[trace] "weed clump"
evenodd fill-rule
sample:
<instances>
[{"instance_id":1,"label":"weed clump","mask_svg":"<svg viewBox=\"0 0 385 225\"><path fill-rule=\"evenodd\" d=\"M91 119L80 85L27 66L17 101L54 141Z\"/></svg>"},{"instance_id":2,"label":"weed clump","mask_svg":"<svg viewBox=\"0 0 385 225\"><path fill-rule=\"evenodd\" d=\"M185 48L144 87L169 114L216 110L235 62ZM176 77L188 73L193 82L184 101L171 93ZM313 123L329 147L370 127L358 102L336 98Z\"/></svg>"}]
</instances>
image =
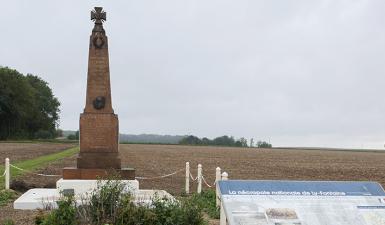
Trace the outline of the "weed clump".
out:
<instances>
[{"instance_id":1,"label":"weed clump","mask_svg":"<svg viewBox=\"0 0 385 225\"><path fill-rule=\"evenodd\" d=\"M195 205L201 208L202 211L208 214L211 218L215 219L219 219L220 215L220 208L216 206L216 194L215 190L206 190L208 191L204 191L200 194L195 193L190 197L190 201Z\"/></svg>"},{"instance_id":2,"label":"weed clump","mask_svg":"<svg viewBox=\"0 0 385 225\"><path fill-rule=\"evenodd\" d=\"M11 219L8 219L4 220L5 221L1 224L6 225L15 225L15 222Z\"/></svg>"},{"instance_id":3,"label":"weed clump","mask_svg":"<svg viewBox=\"0 0 385 225\"><path fill-rule=\"evenodd\" d=\"M3 189L4 190L0 190L0 206L6 205L9 202L15 199L16 195L16 193L15 192L11 190L7 190Z\"/></svg>"},{"instance_id":4,"label":"weed clump","mask_svg":"<svg viewBox=\"0 0 385 225\"><path fill-rule=\"evenodd\" d=\"M57 201L58 208L53 210L52 212L45 215L41 212L35 218L35 224L38 225L75 225L79 224L76 218L77 216L74 198L72 195L65 195L61 200Z\"/></svg>"}]
</instances>

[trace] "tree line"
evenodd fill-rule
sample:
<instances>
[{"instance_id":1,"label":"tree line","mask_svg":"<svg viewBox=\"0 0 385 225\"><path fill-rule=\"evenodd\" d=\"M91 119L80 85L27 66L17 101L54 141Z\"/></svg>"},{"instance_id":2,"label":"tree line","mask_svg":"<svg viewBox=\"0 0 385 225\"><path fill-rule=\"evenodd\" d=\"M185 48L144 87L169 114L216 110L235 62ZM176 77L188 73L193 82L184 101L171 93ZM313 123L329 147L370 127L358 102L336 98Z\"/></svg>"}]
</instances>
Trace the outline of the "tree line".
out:
<instances>
[{"instance_id":1,"label":"tree line","mask_svg":"<svg viewBox=\"0 0 385 225\"><path fill-rule=\"evenodd\" d=\"M258 141L254 147L254 143L253 139L254 138L250 139L250 144L248 144L248 140L246 138L242 137L238 139L233 138L235 137L225 135L223 136L217 137L211 140L211 139L205 137L201 139L201 138L198 137L193 135L190 135L185 137L179 141L179 144L184 145L192 145L213 146L219 146L240 147L249 147L268 148L272 148L271 144L265 141Z\"/></svg>"},{"instance_id":2,"label":"tree line","mask_svg":"<svg viewBox=\"0 0 385 225\"><path fill-rule=\"evenodd\" d=\"M47 82L37 76L30 74L24 75L16 70L5 67L0 67L0 140L11 139L41 139L53 138L58 135L57 127L59 121L60 103L53 93Z\"/></svg>"}]
</instances>

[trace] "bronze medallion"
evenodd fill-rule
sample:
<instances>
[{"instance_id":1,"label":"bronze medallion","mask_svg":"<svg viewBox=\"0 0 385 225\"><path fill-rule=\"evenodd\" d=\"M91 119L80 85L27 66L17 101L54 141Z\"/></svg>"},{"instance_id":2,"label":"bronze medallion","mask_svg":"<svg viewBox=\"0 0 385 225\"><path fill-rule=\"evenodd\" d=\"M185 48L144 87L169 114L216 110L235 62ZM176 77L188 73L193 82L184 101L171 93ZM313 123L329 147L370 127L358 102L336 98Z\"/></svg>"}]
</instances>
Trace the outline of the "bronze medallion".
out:
<instances>
[{"instance_id":1,"label":"bronze medallion","mask_svg":"<svg viewBox=\"0 0 385 225\"><path fill-rule=\"evenodd\" d=\"M104 108L105 106L105 97L103 96L98 96L98 98L97 96L93 102L93 105L95 109L99 110Z\"/></svg>"}]
</instances>

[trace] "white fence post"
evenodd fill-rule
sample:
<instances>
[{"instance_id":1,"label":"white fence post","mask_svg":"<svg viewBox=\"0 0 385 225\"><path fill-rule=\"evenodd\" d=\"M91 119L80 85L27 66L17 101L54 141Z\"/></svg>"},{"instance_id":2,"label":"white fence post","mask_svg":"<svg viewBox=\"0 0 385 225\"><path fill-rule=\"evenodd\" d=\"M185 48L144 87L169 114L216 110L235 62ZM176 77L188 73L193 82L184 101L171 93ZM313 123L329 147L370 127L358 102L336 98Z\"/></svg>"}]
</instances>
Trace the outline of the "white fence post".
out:
<instances>
[{"instance_id":1,"label":"white fence post","mask_svg":"<svg viewBox=\"0 0 385 225\"><path fill-rule=\"evenodd\" d=\"M5 188L7 191L10 187L10 165L9 158L6 158L5 161Z\"/></svg>"},{"instance_id":2,"label":"white fence post","mask_svg":"<svg viewBox=\"0 0 385 225\"><path fill-rule=\"evenodd\" d=\"M226 220L227 221L223 205L223 201L221 201L220 208L220 225L225 225L227 224ZM227 172L223 172L222 175L222 180L228 180L228 174Z\"/></svg>"},{"instance_id":3,"label":"white fence post","mask_svg":"<svg viewBox=\"0 0 385 225\"><path fill-rule=\"evenodd\" d=\"M198 171L197 178L198 180L197 193L200 194L202 190L202 165L200 164L198 164Z\"/></svg>"},{"instance_id":4,"label":"white fence post","mask_svg":"<svg viewBox=\"0 0 385 225\"><path fill-rule=\"evenodd\" d=\"M222 168L218 167L216 169L215 186L216 184L216 206L219 207L220 207L220 203L219 188L218 181L221 180L221 169Z\"/></svg>"},{"instance_id":5,"label":"white fence post","mask_svg":"<svg viewBox=\"0 0 385 225\"><path fill-rule=\"evenodd\" d=\"M189 182L190 178L189 177L190 173L190 169L189 162L186 162L186 167L185 182L185 190L186 194L189 194Z\"/></svg>"}]
</instances>

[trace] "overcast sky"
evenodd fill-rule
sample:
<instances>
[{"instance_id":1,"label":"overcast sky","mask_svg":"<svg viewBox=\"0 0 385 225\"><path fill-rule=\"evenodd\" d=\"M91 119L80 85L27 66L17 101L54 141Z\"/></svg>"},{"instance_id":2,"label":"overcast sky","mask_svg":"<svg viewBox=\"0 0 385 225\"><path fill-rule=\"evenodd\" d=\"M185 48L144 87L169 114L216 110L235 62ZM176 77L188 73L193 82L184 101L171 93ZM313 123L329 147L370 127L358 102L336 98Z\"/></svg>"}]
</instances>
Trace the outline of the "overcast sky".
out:
<instances>
[{"instance_id":1,"label":"overcast sky","mask_svg":"<svg viewBox=\"0 0 385 225\"><path fill-rule=\"evenodd\" d=\"M121 133L191 134L210 137L229 135L270 141L274 146L316 146L366 148L385 148L385 0L289 0L285 1L235 0L170 0L90 1L14 0L10 1L0 0L1 13L0 34L0 65L11 67L23 73L31 73L41 77L48 82L61 103L61 129L78 130L78 121L85 104L85 97L89 38L93 25L90 19L90 10L95 6L103 6L108 15L104 26L109 39L110 66L113 106L119 117Z\"/></svg>"}]
</instances>

